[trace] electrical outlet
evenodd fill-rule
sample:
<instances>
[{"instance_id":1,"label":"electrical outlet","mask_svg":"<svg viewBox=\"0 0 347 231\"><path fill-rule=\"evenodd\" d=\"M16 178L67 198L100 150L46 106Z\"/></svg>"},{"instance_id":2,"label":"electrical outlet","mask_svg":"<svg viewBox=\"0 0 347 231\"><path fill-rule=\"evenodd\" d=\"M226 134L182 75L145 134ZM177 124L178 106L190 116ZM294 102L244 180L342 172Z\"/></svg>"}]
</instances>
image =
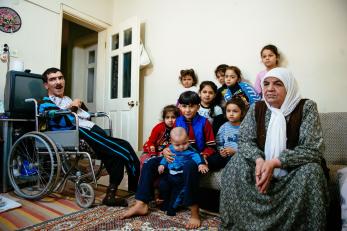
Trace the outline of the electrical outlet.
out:
<instances>
[{"instance_id":1,"label":"electrical outlet","mask_svg":"<svg viewBox=\"0 0 347 231\"><path fill-rule=\"evenodd\" d=\"M11 57L18 58L19 58L19 53L17 49L13 49L11 50L10 51Z\"/></svg>"}]
</instances>

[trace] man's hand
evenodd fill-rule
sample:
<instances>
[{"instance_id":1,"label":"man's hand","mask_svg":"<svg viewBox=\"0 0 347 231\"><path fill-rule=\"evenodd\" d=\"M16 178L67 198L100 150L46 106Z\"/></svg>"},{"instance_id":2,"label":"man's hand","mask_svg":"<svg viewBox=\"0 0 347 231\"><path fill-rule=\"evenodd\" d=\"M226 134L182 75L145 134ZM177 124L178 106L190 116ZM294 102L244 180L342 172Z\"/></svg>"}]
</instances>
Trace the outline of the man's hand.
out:
<instances>
[{"instance_id":1,"label":"man's hand","mask_svg":"<svg viewBox=\"0 0 347 231\"><path fill-rule=\"evenodd\" d=\"M169 163L173 162L175 154L171 153L170 149L169 148L165 148L162 153L164 157Z\"/></svg>"},{"instance_id":2,"label":"man's hand","mask_svg":"<svg viewBox=\"0 0 347 231\"><path fill-rule=\"evenodd\" d=\"M162 174L163 173L165 169L164 165L160 165L159 164L158 169L159 174Z\"/></svg>"},{"instance_id":3,"label":"man's hand","mask_svg":"<svg viewBox=\"0 0 347 231\"><path fill-rule=\"evenodd\" d=\"M208 166L205 164L200 164L198 167L198 171L204 174L208 172L209 170Z\"/></svg>"},{"instance_id":4,"label":"man's hand","mask_svg":"<svg viewBox=\"0 0 347 231\"><path fill-rule=\"evenodd\" d=\"M155 152L156 150L155 151L155 146L151 146L149 147L150 151L151 152Z\"/></svg>"},{"instance_id":5,"label":"man's hand","mask_svg":"<svg viewBox=\"0 0 347 231\"><path fill-rule=\"evenodd\" d=\"M260 193L266 194L267 190L267 189L270 184L273 174L274 168L280 167L281 165L280 161L276 158L271 160L266 160L265 162L262 158L258 158L256 161L256 185Z\"/></svg>"},{"instance_id":6,"label":"man's hand","mask_svg":"<svg viewBox=\"0 0 347 231\"><path fill-rule=\"evenodd\" d=\"M69 108L74 107L80 108L82 104L82 101L79 99L75 99L71 102L70 106L71 107Z\"/></svg>"},{"instance_id":7,"label":"man's hand","mask_svg":"<svg viewBox=\"0 0 347 231\"><path fill-rule=\"evenodd\" d=\"M220 155L223 157L233 156L236 152L235 149L234 149L230 147L227 147L220 150Z\"/></svg>"}]
</instances>

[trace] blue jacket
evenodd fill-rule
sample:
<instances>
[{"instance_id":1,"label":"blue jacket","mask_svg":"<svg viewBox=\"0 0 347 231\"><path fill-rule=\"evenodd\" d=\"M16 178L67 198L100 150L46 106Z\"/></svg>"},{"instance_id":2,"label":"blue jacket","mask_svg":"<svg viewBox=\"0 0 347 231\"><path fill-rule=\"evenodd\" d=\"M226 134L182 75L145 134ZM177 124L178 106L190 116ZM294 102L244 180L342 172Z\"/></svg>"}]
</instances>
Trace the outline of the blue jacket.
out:
<instances>
[{"instance_id":1,"label":"blue jacket","mask_svg":"<svg viewBox=\"0 0 347 231\"><path fill-rule=\"evenodd\" d=\"M193 147L189 146L188 149L185 150L181 152L176 151L172 145L169 146L171 152L174 154L175 154L174 159L174 161L170 163L164 158L163 157L160 163L162 165L163 165L168 168L168 169L177 171L182 170L185 163L189 160L193 160L197 165L204 164L200 155Z\"/></svg>"},{"instance_id":2,"label":"blue jacket","mask_svg":"<svg viewBox=\"0 0 347 231\"><path fill-rule=\"evenodd\" d=\"M261 98L259 94L257 93L256 92L252 86L245 82L238 82L240 83L236 83L233 87L228 87L226 94L224 96L225 101L227 101L231 100L233 96L238 95L243 93L247 96L248 100L248 103L251 105L257 101L261 100Z\"/></svg>"}]
</instances>

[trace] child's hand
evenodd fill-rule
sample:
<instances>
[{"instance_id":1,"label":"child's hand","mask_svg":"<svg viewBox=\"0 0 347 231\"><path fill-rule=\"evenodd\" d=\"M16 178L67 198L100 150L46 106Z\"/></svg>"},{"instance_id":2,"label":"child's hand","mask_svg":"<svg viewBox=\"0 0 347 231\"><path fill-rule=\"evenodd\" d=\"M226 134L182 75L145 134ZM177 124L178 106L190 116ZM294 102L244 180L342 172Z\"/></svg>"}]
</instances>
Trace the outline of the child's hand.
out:
<instances>
[{"instance_id":1,"label":"child's hand","mask_svg":"<svg viewBox=\"0 0 347 231\"><path fill-rule=\"evenodd\" d=\"M155 151L155 146L150 146L149 149L150 147L150 152L155 152L156 150Z\"/></svg>"},{"instance_id":2,"label":"child's hand","mask_svg":"<svg viewBox=\"0 0 347 231\"><path fill-rule=\"evenodd\" d=\"M208 166L205 164L200 164L198 167L198 171L204 174L208 172L209 170Z\"/></svg>"},{"instance_id":3,"label":"child's hand","mask_svg":"<svg viewBox=\"0 0 347 231\"><path fill-rule=\"evenodd\" d=\"M165 169L164 165L159 165L158 170L159 174L162 174L163 173Z\"/></svg>"},{"instance_id":4,"label":"child's hand","mask_svg":"<svg viewBox=\"0 0 347 231\"><path fill-rule=\"evenodd\" d=\"M235 149L234 149L230 147L226 147L226 148L220 150L220 155L223 157L233 156L236 152Z\"/></svg>"}]
</instances>

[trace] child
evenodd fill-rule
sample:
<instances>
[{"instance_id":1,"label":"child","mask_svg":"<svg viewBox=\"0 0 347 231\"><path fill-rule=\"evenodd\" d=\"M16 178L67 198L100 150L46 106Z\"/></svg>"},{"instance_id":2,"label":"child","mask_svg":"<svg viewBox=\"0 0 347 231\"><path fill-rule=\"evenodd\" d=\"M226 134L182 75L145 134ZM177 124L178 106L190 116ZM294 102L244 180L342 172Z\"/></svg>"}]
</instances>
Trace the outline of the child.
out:
<instances>
[{"instance_id":1,"label":"child","mask_svg":"<svg viewBox=\"0 0 347 231\"><path fill-rule=\"evenodd\" d=\"M235 66L230 66L226 68L225 77L225 84L227 85L228 89L224 96L225 103L226 102L230 100L234 97L237 96L241 97L244 101L247 106L248 106L261 99L260 97L255 91L249 84L245 82L241 82L241 72L239 68Z\"/></svg>"},{"instance_id":2,"label":"child","mask_svg":"<svg viewBox=\"0 0 347 231\"><path fill-rule=\"evenodd\" d=\"M216 77L221 84L222 85L218 88L216 97L216 101L218 105L223 105L224 100L224 96L227 90L227 87L225 83L225 71L228 66L229 65L223 64L221 64L216 68L215 73Z\"/></svg>"},{"instance_id":3,"label":"child","mask_svg":"<svg viewBox=\"0 0 347 231\"><path fill-rule=\"evenodd\" d=\"M146 142L143 147L143 154L140 158L140 168L142 168L144 162L148 159L154 156L158 156L162 151L166 147L167 147L170 142L170 132L174 125L176 119L179 115L179 109L174 105L166 105L162 111L162 119L163 121L158 124L153 128L150 136Z\"/></svg>"},{"instance_id":4,"label":"child","mask_svg":"<svg viewBox=\"0 0 347 231\"><path fill-rule=\"evenodd\" d=\"M219 64L215 70L215 75L217 79L220 86L221 87L223 86L225 82L224 80L225 70L228 65L224 64L221 64L220 66Z\"/></svg>"},{"instance_id":5,"label":"child","mask_svg":"<svg viewBox=\"0 0 347 231\"><path fill-rule=\"evenodd\" d=\"M280 58L280 55L276 46L270 44L263 47L260 53L262 63L265 65L266 69L262 71L257 74L255 83L254 88L257 93L261 95L262 93L261 86L261 82L266 73L270 70L276 67L278 67Z\"/></svg>"},{"instance_id":6,"label":"child","mask_svg":"<svg viewBox=\"0 0 347 231\"><path fill-rule=\"evenodd\" d=\"M184 184L183 171L183 167L186 162L191 159L198 165L199 172L204 173L208 173L208 167L201 158L197 151L189 145L189 140L186 132L184 128L180 127L175 127L177 128L172 129L170 134L171 140L171 145L169 146L170 152L176 155L174 161L169 163L165 158L162 159L158 168L159 174L163 174L160 179L160 194L164 202L162 206L162 211L167 211L167 215L172 216L176 215L176 211L175 211L178 206L182 205L183 201L185 187L189 187ZM169 170L163 175L165 169Z\"/></svg>"},{"instance_id":7,"label":"child","mask_svg":"<svg viewBox=\"0 0 347 231\"><path fill-rule=\"evenodd\" d=\"M211 81L203 81L200 85L199 89L199 93L201 100L200 107L198 113L208 119L208 120L211 124L213 128L214 134L216 134L219 128L225 121L221 107L216 104L216 100L217 88L216 84Z\"/></svg>"},{"instance_id":8,"label":"child","mask_svg":"<svg viewBox=\"0 0 347 231\"><path fill-rule=\"evenodd\" d=\"M197 87L198 79L193 69L188 69L186 70L181 70L180 73L179 79L182 86L182 87L179 92L179 94L180 94L186 91L192 91L197 92Z\"/></svg>"},{"instance_id":9,"label":"child","mask_svg":"<svg viewBox=\"0 0 347 231\"><path fill-rule=\"evenodd\" d=\"M237 149L237 144L239 132L240 125L247 112L247 108L243 100L239 97L235 97L226 103L226 117L228 121L223 124L220 128L217 134L216 139L217 148L221 157L222 168L225 166L232 156L236 153Z\"/></svg>"}]
</instances>

